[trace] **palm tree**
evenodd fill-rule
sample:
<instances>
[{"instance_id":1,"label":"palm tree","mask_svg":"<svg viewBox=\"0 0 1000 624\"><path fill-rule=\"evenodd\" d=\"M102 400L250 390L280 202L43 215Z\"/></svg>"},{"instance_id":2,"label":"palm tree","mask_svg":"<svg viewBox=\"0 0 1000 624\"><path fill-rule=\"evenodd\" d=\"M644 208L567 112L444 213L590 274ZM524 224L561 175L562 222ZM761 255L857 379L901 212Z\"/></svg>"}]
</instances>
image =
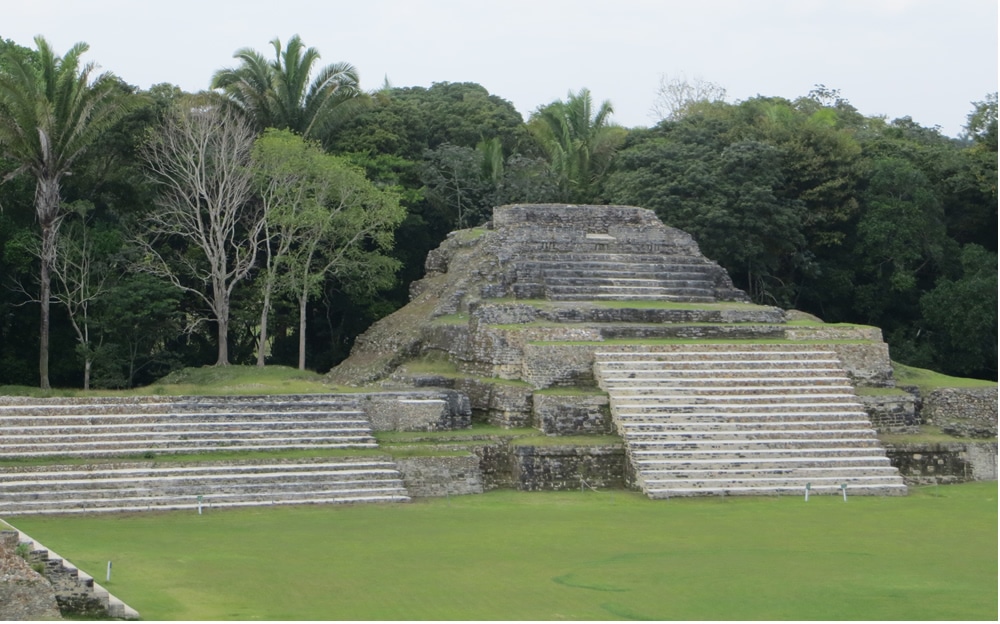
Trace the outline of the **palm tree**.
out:
<instances>
[{"instance_id":1,"label":"palm tree","mask_svg":"<svg viewBox=\"0 0 1000 624\"><path fill-rule=\"evenodd\" d=\"M295 35L289 40L283 52L278 38L270 42L275 50L275 59L269 62L257 51L247 48L237 51L234 57L242 61L239 67L219 70L212 78L211 88L222 90L233 102L247 113L261 132L264 128L289 129L306 138L321 138L336 121L355 111L366 98L360 88L357 69L347 63L336 63L322 67L310 83L310 74L320 55L315 48L305 48L299 36Z\"/></svg>"},{"instance_id":2,"label":"palm tree","mask_svg":"<svg viewBox=\"0 0 1000 624\"><path fill-rule=\"evenodd\" d=\"M549 156L550 164L561 182L564 199L581 203L595 202L600 181L608 169L615 153L624 140L626 130L608 121L614 110L609 100L603 102L594 114L590 91L584 87L578 94L569 93L566 101L556 101L538 110L529 121L529 127L539 140Z\"/></svg>"},{"instance_id":3,"label":"palm tree","mask_svg":"<svg viewBox=\"0 0 1000 624\"><path fill-rule=\"evenodd\" d=\"M44 38L40 36L35 38L38 53L31 57L6 50L0 69L0 153L19 165L4 177L3 182L21 174L32 175L36 181L34 207L41 230L40 294L41 314L39 365L41 389L50 388L48 372L51 283L51 268L55 257L57 232L63 214L60 191L63 177L70 174L77 161L100 134L124 115L129 105L120 81L108 72L91 79L95 66L92 62L81 66L80 58L90 47L85 43L77 43L61 58L55 54Z\"/></svg>"}]
</instances>

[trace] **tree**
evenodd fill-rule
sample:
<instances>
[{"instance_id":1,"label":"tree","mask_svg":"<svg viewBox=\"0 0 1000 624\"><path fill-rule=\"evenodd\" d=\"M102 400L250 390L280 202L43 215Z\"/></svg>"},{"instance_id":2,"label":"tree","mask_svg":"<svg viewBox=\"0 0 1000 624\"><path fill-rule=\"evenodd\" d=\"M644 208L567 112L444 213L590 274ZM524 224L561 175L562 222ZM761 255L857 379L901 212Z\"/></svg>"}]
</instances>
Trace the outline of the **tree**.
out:
<instances>
[{"instance_id":1,"label":"tree","mask_svg":"<svg viewBox=\"0 0 1000 624\"><path fill-rule=\"evenodd\" d=\"M421 179L425 182L427 200L452 217L451 221L458 230L482 223L488 216L490 193L490 183L483 175L485 161L481 152L473 148L444 144L435 149L426 151Z\"/></svg>"},{"instance_id":2,"label":"tree","mask_svg":"<svg viewBox=\"0 0 1000 624\"><path fill-rule=\"evenodd\" d=\"M93 63L81 64L81 56L89 49L86 43L77 43L62 57L57 56L43 37L36 37L37 54L29 57L6 48L0 74L0 149L5 157L17 162L19 166L5 177L5 181L23 173L34 177L36 184L34 203L36 217L41 229L41 259L39 277L40 302L39 371L41 388L49 389L49 344L51 281L51 269L55 256L56 238L62 214L61 184L96 138L125 114L129 105L119 82L112 74L104 73L92 78L95 68Z\"/></svg>"},{"instance_id":3,"label":"tree","mask_svg":"<svg viewBox=\"0 0 1000 624\"><path fill-rule=\"evenodd\" d=\"M547 154L552 168L560 178L564 199L578 203L590 203L597 200L600 184L608 171L617 150L623 142L626 130L609 122L614 109L609 101L604 101L594 113L590 91L585 88L574 94L570 92L566 101L556 101L536 111L529 121L529 127L539 140Z\"/></svg>"},{"instance_id":4,"label":"tree","mask_svg":"<svg viewBox=\"0 0 1000 624\"><path fill-rule=\"evenodd\" d=\"M656 92L655 99L650 111L651 117L658 122L664 120L676 120L686 114L693 104L700 102L712 102L725 100L726 94L726 89L720 85L698 77L688 80L684 74L672 77L662 73Z\"/></svg>"},{"instance_id":5,"label":"tree","mask_svg":"<svg viewBox=\"0 0 1000 624\"><path fill-rule=\"evenodd\" d=\"M307 319L307 302L320 291L327 276L336 276L344 289L356 293L368 293L391 286L399 263L386 255L393 247L393 232L406 216L395 194L376 188L360 170L341 158L324 153L321 147L287 131L270 130L257 140L253 154L256 177L263 201L268 247L263 289L265 295L261 318L261 336L258 359L260 365L266 337L267 314L272 293L281 275L280 293L297 300L299 312L299 345L298 368L305 369Z\"/></svg>"},{"instance_id":6,"label":"tree","mask_svg":"<svg viewBox=\"0 0 1000 624\"><path fill-rule=\"evenodd\" d=\"M55 283L53 298L64 306L77 339L77 349L84 363L83 390L90 390L92 368L95 356L103 341L103 335L95 336L95 308L110 288L116 267L111 255L119 246L117 233L93 232L87 221L87 210L93 207L80 202L75 212L81 217L64 227L57 239L52 271Z\"/></svg>"},{"instance_id":7,"label":"tree","mask_svg":"<svg viewBox=\"0 0 1000 624\"><path fill-rule=\"evenodd\" d=\"M972 375L997 379L997 315L998 303L997 256L977 245L971 244L964 247L961 254L962 273L959 279L941 278L933 289L921 296L920 303L931 343L935 348L935 369L958 375Z\"/></svg>"},{"instance_id":8,"label":"tree","mask_svg":"<svg viewBox=\"0 0 1000 624\"><path fill-rule=\"evenodd\" d=\"M158 209L147 216L145 233L137 241L145 251L143 269L169 279L177 287L200 298L208 307L217 326L218 344L217 366L229 365L228 338L232 296L235 288L249 276L258 256L264 222L261 212L252 202L253 176L249 165L255 134L250 123L210 101L191 101L179 106L164 122L163 128L145 147L144 156L152 177L159 184Z\"/></svg>"},{"instance_id":9,"label":"tree","mask_svg":"<svg viewBox=\"0 0 1000 624\"><path fill-rule=\"evenodd\" d=\"M212 77L211 87L222 91L252 119L258 131L268 128L289 129L307 138L322 138L337 121L358 110L358 106L364 101L364 93L360 90L358 72L351 64L341 62L321 67L310 83L310 77L321 54L314 48L306 48L298 35L293 35L282 52L280 40L276 38L270 42L275 50L275 59L269 62L258 52L249 48L239 49L234 56L242 62L239 67L220 70Z\"/></svg>"}]
</instances>

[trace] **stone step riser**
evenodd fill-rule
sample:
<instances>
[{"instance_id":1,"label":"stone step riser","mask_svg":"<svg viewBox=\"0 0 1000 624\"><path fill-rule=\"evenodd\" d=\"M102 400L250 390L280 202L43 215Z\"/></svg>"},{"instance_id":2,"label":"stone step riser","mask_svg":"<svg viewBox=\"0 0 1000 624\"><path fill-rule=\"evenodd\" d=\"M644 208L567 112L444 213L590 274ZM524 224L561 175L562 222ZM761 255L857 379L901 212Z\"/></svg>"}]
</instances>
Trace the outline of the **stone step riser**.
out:
<instances>
[{"instance_id":1,"label":"stone step riser","mask_svg":"<svg viewBox=\"0 0 1000 624\"><path fill-rule=\"evenodd\" d=\"M192 422L203 423L254 422L263 423L297 421L308 423L314 421L330 421L348 424L362 424L367 422L363 413L358 411L342 411L248 412L228 411L184 412L175 410L169 411L138 413L134 412L102 413L91 411L78 407L35 413L0 407L0 426L11 426L19 424L58 425L91 425L125 423L175 423Z\"/></svg>"},{"instance_id":2,"label":"stone step riser","mask_svg":"<svg viewBox=\"0 0 1000 624\"><path fill-rule=\"evenodd\" d=\"M675 387L656 385L605 385L606 391L615 394L617 400L633 400L649 397L661 397L665 399L682 400L696 398L719 400L741 400L747 397L761 399L773 397L782 398L807 396L812 397L819 396L839 400L857 400L852 387L833 385L800 386L774 385L769 386L723 385L716 388L705 386L681 386Z\"/></svg>"},{"instance_id":3,"label":"stone step riser","mask_svg":"<svg viewBox=\"0 0 1000 624\"><path fill-rule=\"evenodd\" d=\"M740 408L753 409L769 407L797 407L808 408L812 406L823 407L827 405L835 405L839 409L858 408L860 404L855 396L831 392L822 392L791 394L751 394L730 396L662 395L651 392L629 396L614 395L612 404L621 409L632 409L646 406L663 409L677 409L687 407L704 409L727 408Z\"/></svg>"},{"instance_id":4,"label":"stone step riser","mask_svg":"<svg viewBox=\"0 0 1000 624\"><path fill-rule=\"evenodd\" d=\"M719 469L652 469L643 471L643 479L648 482L658 480L681 479L763 478L771 478L780 477L822 480L842 477L894 477L898 474L893 466L876 466L846 467L838 466L835 472L829 467L799 468L765 468L751 469L747 468Z\"/></svg>"},{"instance_id":5,"label":"stone step riser","mask_svg":"<svg viewBox=\"0 0 1000 624\"><path fill-rule=\"evenodd\" d=\"M713 495L718 496L764 496L803 495L805 486L800 487L748 487L744 488L726 487L719 488L663 489L650 489L645 492L651 499L662 499L680 497ZM901 484L888 484L871 486L857 485L848 488L848 496L860 495L869 496L897 496L907 495L906 486ZM812 495L841 495L840 486L827 486L813 487Z\"/></svg>"},{"instance_id":6,"label":"stone step riser","mask_svg":"<svg viewBox=\"0 0 1000 624\"><path fill-rule=\"evenodd\" d=\"M705 264L687 262L681 258L662 258L646 257L642 259L632 256L626 258L602 256L600 254L576 255L568 254L551 259L531 258L519 261L517 268L518 273L530 276L557 271L566 271L575 272L585 275L600 271L612 271L621 273L636 272L653 272L665 274L694 274L706 277L712 276L712 269Z\"/></svg>"},{"instance_id":7,"label":"stone step riser","mask_svg":"<svg viewBox=\"0 0 1000 624\"><path fill-rule=\"evenodd\" d=\"M708 451L757 453L767 450L783 451L824 450L833 448L864 449L881 448L880 443L875 437L870 438L840 438L818 439L813 438L791 439L752 439L748 438L734 439L677 440L669 441L658 440L654 441L638 440L631 437L625 441L637 452L656 451L666 453L672 453L684 451Z\"/></svg>"},{"instance_id":8,"label":"stone step riser","mask_svg":"<svg viewBox=\"0 0 1000 624\"><path fill-rule=\"evenodd\" d=\"M228 508L285 505L340 504L375 503L403 503L411 501L408 496L387 496L373 495L371 496L356 496L332 498L310 498L292 499L280 501L262 500L251 501L217 502L213 504L211 508ZM55 508L40 510L9 512L3 515L33 515L37 514L56 515L61 514L66 515L98 512L107 513L126 513L133 512L193 510L199 508L196 503L178 503L174 504L130 506L121 506L94 508Z\"/></svg>"},{"instance_id":9,"label":"stone step riser","mask_svg":"<svg viewBox=\"0 0 1000 624\"><path fill-rule=\"evenodd\" d=\"M133 431L66 433L42 432L27 430L4 431L0 448L24 445L41 445L86 443L90 444L115 442L120 443L131 443L147 441L159 443L175 442L206 441L224 444L234 439L245 440L279 439L294 440L310 440L318 438L329 440L350 441L370 441L374 439L366 429L349 430L321 428L311 429L298 428L294 429L261 429L228 429L156 431L138 429Z\"/></svg>"},{"instance_id":10,"label":"stone step riser","mask_svg":"<svg viewBox=\"0 0 1000 624\"><path fill-rule=\"evenodd\" d=\"M604 300L627 301L646 301L650 300L681 303L712 303L715 301L714 297L704 296L684 296L660 294L654 295L611 294L601 293L575 294L563 294L553 293L548 295L548 298L555 301L581 301Z\"/></svg>"},{"instance_id":11,"label":"stone step riser","mask_svg":"<svg viewBox=\"0 0 1000 624\"><path fill-rule=\"evenodd\" d=\"M82 400L57 402L53 400L15 401L6 398L0 405L0 413L9 414L18 414L34 412L45 415L49 414L68 413L116 414L121 413L150 414L154 415L168 413L188 414L211 413L277 414L292 413L328 413L363 414L357 403L291 402L248 403L237 400L226 402L196 403L181 401L118 403L87 402Z\"/></svg>"},{"instance_id":12,"label":"stone step riser","mask_svg":"<svg viewBox=\"0 0 1000 624\"><path fill-rule=\"evenodd\" d=\"M546 281L545 286L548 293L557 295L570 294L618 294L622 295L639 294L687 296L711 296L713 291L709 288L687 287L674 287L664 284L658 284L646 286L634 285L613 285L600 281L594 281L587 284L569 285L553 283Z\"/></svg>"},{"instance_id":13,"label":"stone step riser","mask_svg":"<svg viewBox=\"0 0 1000 624\"><path fill-rule=\"evenodd\" d=\"M195 480L225 482L229 480L240 482L297 479L304 477L317 478L335 478L345 480L376 478L398 475L398 471L393 465L384 464L377 466L325 466L294 468L263 466L244 471L213 470L211 466L189 469L180 468L172 469L138 470L121 471L117 470L63 471L25 471L18 473L6 473L0 485L0 491L5 491L9 488L33 487L46 489L65 486L72 487L100 484L112 484L116 487L126 487L152 483L170 484L174 482Z\"/></svg>"},{"instance_id":14,"label":"stone step riser","mask_svg":"<svg viewBox=\"0 0 1000 624\"><path fill-rule=\"evenodd\" d=\"M831 474L848 474L859 471L872 470L896 470L886 458L865 459L853 458L804 459L800 461L790 462L782 460L768 460L710 461L649 461L642 464L642 475L654 475L664 471L684 471L704 473L750 472L764 472L776 470L811 471L825 471Z\"/></svg>"},{"instance_id":15,"label":"stone step riser","mask_svg":"<svg viewBox=\"0 0 1000 624\"><path fill-rule=\"evenodd\" d=\"M764 420L747 423L735 422L709 422L692 420L686 423L645 423L635 422L619 423L619 431L622 436L686 433L693 431L712 433L731 433L735 435L741 435L745 433L766 431L776 433L784 431L806 430L813 431L871 431L869 422L865 420L841 421L805 421L801 420L778 422Z\"/></svg>"},{"instance_id":16,"label":"stone step riser","mask_svg":"<svg viewBox=\"0 0 1000 624\"><path fill-rule=\"evenodd\" d=\"M106 457L124 457L141 456L149 453L166 454L205 453L234 450L246 451L253 450L299 450L342 449L377 449L377 443L340 443L336 442L324 443L279 443L269 444L232 442L224 446L217 444L151 447L151 446L107 448L75 447L66 446L45 450L18 450L4 449L0 450L0 457L37 458L69 458L80 459Z\"/></svg>"},{"instance_id":17,"label":"stone step riser","mask_svg":"<svg viewBox=\"0 0 1000 624\"><path fill-rule=\"evenodd\" d=\"M622 415L632 414L681 415L688 413L715 413L719 415L738 415L742 413L774 413L807 412L822 414L831 412L861 414L860 404L853 402L844 402L832 403L828 401L811 403L803 400L798 401L741 403L737 402L722 403L710 400L669 403L649 402L650 396L642 402L616 401L612 404L612 409Z\"/></svg>"},{"instance_id":18,"label":"stone step riser","mask_svg":"<svg viewBox=\"0 0 1000 624\"><path fill-rule=\"evenodd\" d=\"M224 493L259 492L279 494L291 492L310 492L325 488L354 489L387 488L400 488L401 484L398 475L385 477L370 476L353 479L338 479L306 480L294 478L258 480L252 482L205 480L178 480L148 481L132 486L114 481L98 481L85 488L79 483L58 483L46 484L47 490L42 494L31 490L28 484L18 488L8 487L0 488L0 510L12 504L32 502L25 495L30 495L32 499L43 501L116 498L123 500L136 497L151 497L193 496Z\"/></svg>"},{"instance_id":19,"label":"stone step riser","mask_svg":"<svg viewBox=\"0 0 1000 624\"><path fill-rule=\"evenodd\" d=\"M823 383L853 387L848 378L842 375L835 376L825 372L807 369L794 370L773 368L758 370L748 368L732 373L720 373L711 370L701 371L690 369L685 371L667 372L652 370L624 369L601 375L600 382L613 387L636 385L645 385L675 387L716 387L720 385L759 385L763 386L786 385L794 385L803 386Z\"/></svg>"},{"instance_id":20,"label":"stone step riser","mask_svg":"<svg viewBox=\"0 0 1000 624\"><path fill-rule=\"evenodd\" d=\"M646 466L668 462L694 463L703 462L729 462L748 461L787 462L791 465L799 465L799 462L834 460L838 461L861 462L873 461L876 466L888 461L881 449L866 447L839 447L837 448L790 449L758 449L754 450L738 449L672 449L668 451L649 449L628 449L629 456L637 463Z\"/></svg>"},{"instance_id":21,"label":"stone step riser","mask_svg":"<svg viewBox=\"0 0 1000 624\"><path fill-rule=\"evenodd\" d=\"M540 277L543 283L565 283L569 284L584 283L588 284L598 280L604 280L614 283L631 284L637 281L661 282L679 286L690 286L713 289L715 285L706 273L694 271L665 271L658 269L643 269L638 270L616 269L598 269L592 270L570 269L546 269L538 274L527 275L524 277Z\"/></svg>"},{"instance_id":22,"label":"stone step riser","mask_svg":"<svg viewBox=\"0 0 1000 624\"><path fill-rule=\"evenodd\" d=\"M657 432L639 432L629 431L622 434L626 441L637 444L649 444L657 442L671 443L679 441L731 441L735 442L761 440L815 440L842 439L843 437L876 439L875 429L827 430L818 429L810 430L795 430L713 431L693 428L687 431Z\"/></svg>"},{"instance_id":23,"label":"stone step riser","mask_svg":"<svg viewBox=\"0 0 1000 624\"><path fill-rule=\"evenodd\" d=\"M677 350L645 351L604 351L595 353L602 367L620 364L637 365L643 364L656 365L698 364L711 363L779 362L796 363L802 361L813 361L836 365L839 361L833 351L819 349L812 350L788 348L784 345L758 345L754 350L722 350L707 348L715 345L700 345L705 351Z\"/></svg>"},{"instance_id":24,"label":"stone step riser","mask_svg":"<svg viewBox=\"0 0 1000 624\"><path fill-rule=\"evenodd\" d=\"M644 484L648 489L670 488L761 487L800 488L804 492L808 483L812 488L831 487L839 488L841 484L847 484L849 492L852 486L869 486L892 485L892 478L878 477L868 477L844 476L842 477L784 477L736 478L702 479L644 479Z\"/></svg>"},{"instance_id":25,"label":"stone step riser","mask_svg":"<svg viewBox=\"0 0 1000 624\"><path fill-rule=\"evenodd\" d=\"M361 491L345 492L340 494L319 492L293 497L269 496L247 497L234 497L218 500L203 500L202 505L206 509L219 508L283 505L338 504L409 502L410 498L404 490L396 490L384 491L376 490L369 493ZM199 507L198 502L191 502L191 496L180 499L171 500L127 501L108 501L108 504L97 504L99 501L86 501L79 505L61 506L56 503L50 506L4 510L0 511L3 516L46 514L65 514L103 512L142 512L156 510L193 510Z\"/></svg>"}]
</instances>

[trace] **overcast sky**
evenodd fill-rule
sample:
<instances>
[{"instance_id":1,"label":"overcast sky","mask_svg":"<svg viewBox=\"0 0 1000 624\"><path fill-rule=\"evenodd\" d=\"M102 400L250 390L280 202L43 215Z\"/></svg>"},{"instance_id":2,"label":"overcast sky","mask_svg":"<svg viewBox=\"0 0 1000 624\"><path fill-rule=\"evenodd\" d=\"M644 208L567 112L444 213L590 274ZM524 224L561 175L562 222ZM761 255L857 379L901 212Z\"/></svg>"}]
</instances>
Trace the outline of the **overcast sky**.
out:
<instances>
[{"instance_id":1,"label":"overcast sky","mask_svg":"<svg viewBox=\"0 0 1000 624\"><path fill-rule=\"evenodd\" d=\"M729 102L764 95L790 98L806 95L817 83L836 89L865 115L910 116L922 126L940 126L945 135L958 135L974 102L997 90L997 0L564 0L368 0L345 2L334 0L0 0L0 37L32 48L34 35L42 34L60 55L78 40L91 44L87 59L143 89L165 81L191 92L207 88L213 71L234 65L233 52L247 46L272 57L271 40L296 34L322 54L322 64L346 60L359 69L364 89L375 89L387 77L393 86L429 86L435 82L478 82L492 93L512 102L525 117L534 109L587 86L596 101L611 100L615 110L614 121L626 126L652 125L650 111L661 75L704 79L725 87Z\"/></svg>"}]
</instances>

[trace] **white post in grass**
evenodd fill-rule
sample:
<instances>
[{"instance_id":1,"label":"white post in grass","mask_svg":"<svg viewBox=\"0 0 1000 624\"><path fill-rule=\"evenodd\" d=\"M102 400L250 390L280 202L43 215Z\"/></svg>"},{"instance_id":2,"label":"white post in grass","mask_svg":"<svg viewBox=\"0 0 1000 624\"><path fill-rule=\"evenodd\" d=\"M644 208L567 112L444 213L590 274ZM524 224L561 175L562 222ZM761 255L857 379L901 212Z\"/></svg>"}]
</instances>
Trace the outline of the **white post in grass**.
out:
<instances>
[{"instance_id":1,"label":"white post in grass","mask_svg":"<svg viewBox=\"0 0 1000 624\"><path fill-rule=\"evenodd\" d=\"M811 485L811 483L807 483L805 489L805 501L808 502L810 493Z\"/></svg>"},{"instance_id":2,"label":"white post in grass","mask_svg":"<svg viewBox=\"0 0 1000 624\"><path fill-rule=\"evenodd\" d=\"M111 576L112 570L112 562L110 559L107 563L106 580L107 583L110 583Z\"/></svg>"},{"instance_id":3,"label":"white post in grass","mask_svg":"<svg viewBox=\"0 0 1000 624\"><path fill-rule=\"evenodd\" d=\"M846 491L847 485L846 483L842 483L841 486L843 497L844 502L847 502L847 495Z\"/></svg>"},{"instance_id":4,"label":"white post in grass","mask_svg":"<svg viewBox=\"0 0 1000 624\"><path fill-rule=\"evenodd\" d=\"M202 508L203 496L199 494L197 498L198 502L198 515L202 515Z\"/></svg>"}]
</instances>

